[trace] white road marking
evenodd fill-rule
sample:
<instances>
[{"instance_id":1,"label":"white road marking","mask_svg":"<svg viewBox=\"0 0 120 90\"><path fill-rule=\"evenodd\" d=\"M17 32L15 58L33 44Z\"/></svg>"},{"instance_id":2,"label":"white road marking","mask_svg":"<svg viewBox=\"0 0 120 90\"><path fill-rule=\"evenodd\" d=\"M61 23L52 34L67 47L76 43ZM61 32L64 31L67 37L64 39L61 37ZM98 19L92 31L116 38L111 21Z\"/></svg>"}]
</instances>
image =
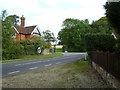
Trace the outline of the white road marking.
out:
<instances>
[{"instance_id":1,"label":"white road marking","mask_svg":"<svg viewBox=\"0 0 120 90\"><path fill-rule=\"evenodd\" d=\"M22 64L16 64L15 66L25 65L32 64L40 62L41 62L43 61L39 61L35 62L31 62Z\"/></svg>"},{"instance_id":2,"label":"white road marking","mask_svg":"<svg viewBox=\"0 0 120 90\"><path fill-rule=\"evenodd\" d=\"M8 73L8 74L12 74L20 72L21 71L16 71L12 72Z\"/></svg>"},{"instance_id":3,"label":"white road marking","mask_svg":"<svg viewBox=\"0 0 120 90\"><path fill-rule=\"evenodd\" d=\"M43 65L46 66L51 66L53 64L46 64L48 65Z\"/></svg>"},{"instance_id":4,"label":"white road marking","mask_svg":"<svg viewBox=\"0 0 120 90\"><path fill-rule=\"evenodd\" d=\"M60 64L62 62L58 62L55 64Z\"/></svg>"},{"instance_id":5,"label":"white road marking","mask_svg":"<svg viewBox=\"0 0 120 90\"><path fill-rule=\"evenodd\" d=\"M37 62L32 62L23 64L22 65L32 64L35 63L39 63Z\"/></svg>"},{"instance_id":6,"label":"white road marking","mask_svg":"<svg viewBox=\"0 0 120 90\"><path fill-rule=\"evenodd\" d=\"M45 60L41 62L47 62L51 60Z\"/></svg>"},{"instance_id":7,"label":"white road marking","mask_svg":"<svg viewBox=\"0 0 120 90\"><path fill-rule=\"evenodd\" d=\"M23 64L17 64L14 66L19 66Z\"/></svg>"},{"instance_id":8,"label":"white road marking","mask_svg":"<svg viewBox=\"0 0 120 90\"><path fill-rule=\"evenodd\" d=\"M41 61L36 61L39 62L43 62Z\"/></svg>"},{"instance_id":9,"label":"white road marking","mask_svg":"<svg viewBox=\"0 0 120 90\"><path fill-rule=\"evenodd\" d=\"M38 68L39 67L34 67L32 68L28 68L31 70Z\"/></svg>"}]
</instances>

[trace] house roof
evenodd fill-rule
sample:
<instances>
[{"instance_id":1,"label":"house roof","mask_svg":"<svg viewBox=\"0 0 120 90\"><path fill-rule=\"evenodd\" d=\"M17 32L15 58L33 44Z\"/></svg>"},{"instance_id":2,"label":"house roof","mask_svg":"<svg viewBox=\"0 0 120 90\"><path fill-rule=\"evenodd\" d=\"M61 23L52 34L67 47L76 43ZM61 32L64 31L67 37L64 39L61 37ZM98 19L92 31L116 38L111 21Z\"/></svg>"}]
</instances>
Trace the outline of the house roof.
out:
<instances>
[{"instance_id":1,"label":"house roof","mask_svg":"<svg viewBox=\"0 0 120 90\"><path fill-rule=\"evenodd\" d=\"M14 26L20 34L31 34L37 25L33 25L35 26L29 26L25 27L19 26Z\"/></svg>"}]
</instances>

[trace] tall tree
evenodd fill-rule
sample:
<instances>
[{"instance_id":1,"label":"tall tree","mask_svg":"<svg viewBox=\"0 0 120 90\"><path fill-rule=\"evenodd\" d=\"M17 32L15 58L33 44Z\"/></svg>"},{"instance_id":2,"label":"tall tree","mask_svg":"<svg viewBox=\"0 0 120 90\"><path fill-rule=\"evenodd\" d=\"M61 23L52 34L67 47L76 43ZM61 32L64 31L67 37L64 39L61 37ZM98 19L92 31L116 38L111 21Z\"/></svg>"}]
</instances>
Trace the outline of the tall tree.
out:
<instances>
[{"instance_id":1,"label":"tall tree","mask_svg":"<svg viewBox=\"0 0 120 90\"><path fill-rule=\"evenodd\" d=\"M113 27L109 24L108 19L107 17L101 17L100 19L95 21L91 24L91 29L92 27L91 33L99 33L106 34L110 34L114 31Z\"/></svg>"},{"instance_id":2,"label":"tall tree","mask_svg":"<svg viewBox=\"0 0 120 90\"><path fill-rule=\"evenodd\" d=\"M54 35L54 33L53 33L49 30L45 30L47 31L43 31L43 37L47 43L48 42L51 43L52 42L53 44L56 40L56 39Z\"/></svg>"},{"instance_id":3,"label":"tall tree","mask_svg":"<svg viewBox=\"0 0 120 90\"><path fill-rule=\"evenodd\" d=\"M84 47L84 34L88 32L89 32L90 28L89 22L86 18L86 20L82 20L70 18L68 18L64 20L62 26L63 27L59 33L58 32L58 37L59 37L61 44L62 42L64 46L65 44L67 48L70 49L74 49L80 51L84 51L85 50Z\"/></svg>"},{"instance_id":4,"label":"tall tree","mask_svg":"<svg viewBox=\"0 0 120 90\"><path fill-rule=\"evenodd\" d=\"M7 13L7 11L5 10L3 10L2 15L2 40L3 42L2 43L3 49L8 48L12 45L12 41L11 36L12 38L12 31L13 33L11 26L12 28L12 24L7 22L9 21L7 20L6 19L7 15L6 17Z\"/></svg>"},{"instance_id":5,"label":"tall tree","mask_svg":"<svg viewBox=\"0 0 120 90\"><path fill-rule=\"evenodd\" d=\"M13 25L18 25L19 23L19 18L20 20L19 16L15 15L11 15L7 17L4 19L8 21L7 22L12 24Z\"/></svg>"},{"instance_id":6,"label":"tall tree","mask_svg":"<svg viewBox=\"0 0 120 90\"><path fill-rule=\"evenodd\" d=\"M115 29L118 34L120 34L120 1L118 2L106 2L106 6L105 4L104 7L106 11L106 15L108 18L108 19Z\"/></svg>"}]
</instances>

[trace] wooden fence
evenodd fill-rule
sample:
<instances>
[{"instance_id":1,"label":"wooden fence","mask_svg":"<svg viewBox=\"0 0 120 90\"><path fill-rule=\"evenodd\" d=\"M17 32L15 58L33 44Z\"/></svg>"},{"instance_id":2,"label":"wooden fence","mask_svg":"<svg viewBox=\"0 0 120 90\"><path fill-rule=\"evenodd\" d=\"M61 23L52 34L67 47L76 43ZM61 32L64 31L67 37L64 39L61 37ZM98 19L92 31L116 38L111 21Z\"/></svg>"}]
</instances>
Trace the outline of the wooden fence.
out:
<instances>
[{"instance_id":1,"label":"wooden fence","mask_svg":"<svg viewBox=\"0 0 120 90\"><path fill-rule=\"evenodd\" d=\"M120 79L120 54L113 54L109 53L97 52L93 52L92 54L92 58L94 62L100 66L109 73L116 77L119 81Z\"/></svg>"}]
</instances>

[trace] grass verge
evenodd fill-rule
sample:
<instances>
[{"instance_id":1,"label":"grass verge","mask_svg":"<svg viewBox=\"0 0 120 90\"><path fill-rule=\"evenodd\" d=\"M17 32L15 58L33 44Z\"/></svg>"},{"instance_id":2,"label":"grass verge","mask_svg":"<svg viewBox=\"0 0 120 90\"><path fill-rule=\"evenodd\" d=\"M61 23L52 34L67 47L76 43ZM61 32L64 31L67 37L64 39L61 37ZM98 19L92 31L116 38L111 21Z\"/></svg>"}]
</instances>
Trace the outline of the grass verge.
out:
<instances>
[{"instance_id":1,"label":"grass verge","mask_svg":"<svg viewBox=\"0 0 120 90\"><path fill-rule=\"evenodd\" d=\"M62 67L63 69L67 69L68 68L72 70L79 71L83 71L88 69L88 64L90 64L86 61L83 60L86 58L83 58L81 59L69 64Z\"/></svg>"},{"instance_id":2,"label":"grass verge","mask_svg":"<svg viewBox=\"0 0 120 90\"><path fill-rule=\"evenodd\" d=\"M0 63L6 63L11 62L22 61L31 60L42 59L53 58L54 57L63 56L63 54L57 53L51 53L53 54L43 55L26 55L20 58L21 59L17 59L5 60L1 60Z\"/></svg>"}]
</instances>

